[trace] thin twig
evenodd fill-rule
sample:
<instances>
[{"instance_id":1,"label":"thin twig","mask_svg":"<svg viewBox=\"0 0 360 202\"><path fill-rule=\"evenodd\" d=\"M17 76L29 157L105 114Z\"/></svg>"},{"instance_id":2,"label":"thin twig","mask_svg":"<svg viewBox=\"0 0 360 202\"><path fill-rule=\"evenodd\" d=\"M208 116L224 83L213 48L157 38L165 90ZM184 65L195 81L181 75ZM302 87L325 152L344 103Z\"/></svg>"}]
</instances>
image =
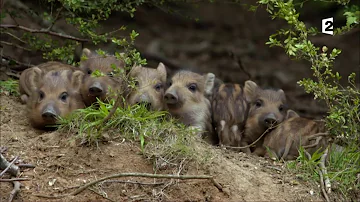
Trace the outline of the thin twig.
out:
<instances>
[{"instance_id":1,"label":"thin twig","mask_svg":"<svg viewBox=\"0 0 360 202\"><path fill-rule=\"evenodd\" d=\"M104 181L108 179L123 177L140 177L157 178L161 178L180 179L184 180L191 179L208 179L212 181L216 187L220 190L222 190L222 186L218 183L216 182L212 176L204 175L171 175L159 174L139 173L120 173L102 178L86 184L81 187L73 192L64 195L52 196L45 195L35 194L35 196L44 198L55 199L63 198L69 196L74 196L80 193L89 187L100 182Z\"/></svg>"},{"instance_id":2,"label":"thin twig","mask_svg":"<svg viewBox=\"0 0 360 202\"><path fill-rule=\"evenodd\" d=\"M6 182L21 181L28 181L32 179L29 178L13 178L9 179L0 179L0 182Z\"/></svg>"},{"instance_id":3,"label":"thin twig","mask_svg":"<svg viewBox=\"0 0 360 202\"><path fill-rule=\"evenodd\" d=\"M230 51L230 55L237 63L239 67L248 77L248 79L251 79L252 78L250 73L247 71L246 71L244 66L240 57L236 56L233 51Z\"/></svg>"},{"instance_id":4,"label":"thin twig","mask_svg":"<svg viewBox=\"0 0 360 202\"><path fill-rule=\"evenodd\" d=\"M10 46L11 46L21 49L28 51L32 51L33 50L24 47L17 44L15 44L8 42L4 41L0 41L0 43Z\"/></svg>"},{"instance_id":5,"label":"thin twig","mask_svg":"<svg viewBox=\"0 0 360 202\"><path fill-rule=\"evenodd\" d=\"M58 19L60 15L60 14L62 11L64 7L62 6L56 16L51 24L47 29L47 31L51 31L52 28Z\"/></svg>"},{"instance_id":6,"label":"thin twig","mask_svg":"<svg viewBox=\"0 0 360 202\"><path fill-rule=\"evenodd\" d=\"M5 59L14 61L16 63L21 66L25 66L21 68L13 68L11 65L11 69L15 69L20 71L23 70L27 68L29 68L35 66L31 64L27 64L16 60L10 57L4 55L0 56Z\"/></svg>"},{"instance_id":7,"label":"thin twig","mask_svg":"<svg viewBox=\"0 0 360 202\"><path fill-rule=\"evenodd\" d=\"M13 165L15 162L19 157L17 156L11 161L13 162L8 163L8 161L0 154L1 155L1 159L4 166L8 166L0 173L0 177L1 177L9 170L11 175L16 176L19 170L19 168L17 166Z\"/></svg>"},{"instance_id":8,"label":"thin twig","mask_svg":"<svg viewBox=\"0 0 360 202\"><path fill-rule=\"evenodd\" d=\"M266 134L267 134L269 130L274 128L275 127L271 127L267 128L265 132L257 139L249 145L241 147L225 146L224 146L225 148L236 149L243 149L251 147L255 144Z\"/></svg>"},{"instance_id":9,"label":"thin twig","mask_svg":"<svg viewBox=\"0 0 360 202\"><path fill-rule=\"evenodd\" d=\"M102 194L95 190L91 188L89 188L89 190L102 197L105 199L106 199L112 202L116 202L115 201Z\"/></svg>"},{"instance_id":10,"label":"thin twig","mask_svg":"<svg viewBox=\"0 0 360 202\"><path fill-rule=\"evenodd\" d=\"M32 29L19 25L13 25L5 24L1 24L0 26L1 28L18 29L32 33L42 33L47 34L58 37L67 39L72 40L83 42L88 42L89 40L87 39L79 38L65 34L63 34L47 30L38 30Z\"/></svg>"},{"instance_id":11,"label":"thin twig","mask_svg":"<svg viewBox=\"0 0 360 202\"><path fill-rule=\"evenodd\" d=\"M4 32L4 33L9 35L10 36L23 43L28 43L24 41L18 37L13 34L9 32Z\"/></svg>"},{"instance_id":12,"label":"thin twig","mask_svg":"<svg viewBox=\"0 0 360 202\"><path fill-rule=\"evenodd\" d=\"M13 181L14 188L13 189L10 194L9 200L7 201L12 202L14 198L17 194L19 192L20 192L21 183L18 181Z\"/></svg>"}]
</instances>

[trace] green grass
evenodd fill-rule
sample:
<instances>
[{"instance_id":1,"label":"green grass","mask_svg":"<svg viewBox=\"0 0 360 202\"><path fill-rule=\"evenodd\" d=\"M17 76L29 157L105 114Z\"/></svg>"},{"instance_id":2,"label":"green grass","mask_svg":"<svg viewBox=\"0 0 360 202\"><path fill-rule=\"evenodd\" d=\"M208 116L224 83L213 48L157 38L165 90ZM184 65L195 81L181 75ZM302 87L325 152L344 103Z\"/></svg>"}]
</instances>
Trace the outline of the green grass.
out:
<instances>
[{"instance_id":1,"label":"green grass","mask_svg":"<svg viewBox=\"0 0 360 202\"><path fill-rule=\"evenodd\" d=\"M340 151L332 148L328 155L328 160L326 163L326 167L328 172L328 176L332 185L332 189L340 192L347 200L351 200L353 193L360 191L360 185L357 181L357 174L360 173L360 153L357 146L355 144L347 147ZM305 181L319 182L318 168L318 164L323 152L316 152L312 155L310 159L306 156L303 148L299 148L299 156L296 161L290 161L286 163L288 169L292 172L296 174L296 176Z\"/></svg>"},{"instance_id":2,"label":"green grass","mask_svg":"<svg viewBox=\"0 0 360 202\"><path fill-rule=\"evenodd\" d=\"M11 95L18 96L20 95L19 90L19 85L18 80L9 79L5 81L0 81L0 94L2 94L6 92L7 92Z\"/></svg>"},{"instance_id":3,"label":"green grass","mask_svg":"<svg viewBox=\"0 0 360 202\"><path fill-rule=\"evenodd\" d=\"M108 104L98 101L99 107L91 106L84 109L77 110L69 116L64 118L59 119L59 130L69 130L73 133L77 133L75 139L90 145L97 145L103 141L114 138L121 137L127 140L138 142L142 152L146 157L152 159L155 163L159 164L164 161L172 165L177 165L186 160L199 160L198 158L202 156L196 149L195 143L200 141L194 131L172 119L168 116L168 112L162 111L148 111L143 105L135 105L130 107L118 108L110 120L103 124L104 118L109 114L111 109L114 104L114 99Z\"/></svg>"}]
</instances>

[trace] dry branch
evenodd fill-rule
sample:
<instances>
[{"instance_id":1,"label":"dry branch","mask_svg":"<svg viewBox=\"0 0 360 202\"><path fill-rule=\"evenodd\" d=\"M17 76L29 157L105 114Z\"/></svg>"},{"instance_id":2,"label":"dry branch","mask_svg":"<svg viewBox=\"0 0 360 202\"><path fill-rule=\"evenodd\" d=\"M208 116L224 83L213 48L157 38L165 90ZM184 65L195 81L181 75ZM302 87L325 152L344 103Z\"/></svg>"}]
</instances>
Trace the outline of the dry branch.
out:
<instances>
[{"instance_id":1,"label":"dry branch","mask_svg":"<svg viewBox=\"0 0 360 202\"><path fill-rule=\"evenodd\" d=\"M69 196L74 196L80 193L89 187L98 183L104 181L108 179L123 177L137 177L158 178L162 178L179 179L183 180L194 179L206 179L211 180L216 187L221 191L222 191L222 186L214 180L213 176L203 175L171 175L159 174L139 173L120 173L102 178L86 184L81 187L73 192L64 195L52 196L37 194L35 194L35 196L45 198L52 199L56 199L63 198Z\"/></svg>"},{"instance_id":2,"label":"dry branch","mask_svg":"<svg viewBox=\"0 0 360 202\"><path fill-rule=\"evenodd\" d=\"M32 29L19 25L15 25L1 24L0 27L2 28L15 29L19 29L27 32L34 33L39 33L48 34L54 36L71 40L73 40L81 42L87 42L90 40L86 39L78 38L70 35L64 34L59 33L47 30L38 30Z\"/></svg>"},{"instance_id":3,"label":"dry branch","mask_svg":"<svg viewBox=\"0 0 360 202\"><path fill-rule=\"evenodd\" d=\"M7 201L12 202L17 193L20 191L20 187L21 185L19 181L13 181L14 188L13 189L10 194L9 200Z\"/></svg>"},{"instance_id":4,"label":"dry branch","mask_svg":"<svg viewBox=\"0 0 360 202\"><path fill-rule=\"evenodd\" d=\"M2 154L0 154L0 169L3 170L0 174L0 178L1 177L7 172L11 175L13 176L17 176L19 172L19 167L13 164L15 163L15 162L18 158L18 156L14 158L12 162L10 163L8 162Z\"/></svg>"}]
</instances>

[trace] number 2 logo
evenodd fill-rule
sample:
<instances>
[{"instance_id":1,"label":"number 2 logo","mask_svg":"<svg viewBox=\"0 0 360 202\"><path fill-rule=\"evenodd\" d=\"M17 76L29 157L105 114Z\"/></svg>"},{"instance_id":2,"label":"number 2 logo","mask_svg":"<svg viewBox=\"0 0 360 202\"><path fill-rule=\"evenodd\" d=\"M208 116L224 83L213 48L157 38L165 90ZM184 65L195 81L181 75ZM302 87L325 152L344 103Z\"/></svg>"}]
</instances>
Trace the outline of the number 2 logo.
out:
<instances>
[{"instance_id":1,"label":"number 2 logo","mask_svg":"<svg viewBox=\"0 0 360 202\"><path fill-rule=\"evenodd\" d=\"M333 17L330 18L322 19L322 33L326 34L333 35Z\"/></svg>"}]
</instances>

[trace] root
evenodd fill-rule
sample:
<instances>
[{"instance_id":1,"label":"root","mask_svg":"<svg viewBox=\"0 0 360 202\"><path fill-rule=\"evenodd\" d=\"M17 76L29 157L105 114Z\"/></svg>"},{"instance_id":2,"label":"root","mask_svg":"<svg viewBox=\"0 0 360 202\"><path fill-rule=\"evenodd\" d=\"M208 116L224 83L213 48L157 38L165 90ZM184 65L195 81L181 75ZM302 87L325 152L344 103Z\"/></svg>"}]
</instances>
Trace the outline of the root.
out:
<instances>
[{"instance_id":1,"label":"root","mask_svg":"<svg viewBox=\"0 0 360 202\"><path fill-rule=\"evenodd\" d=\"M43 198L53 199L57 199L66 197L70 196L74 196L80 193L89 187L98 183L112 178L127 177L139 177L158 178L162 178L179 179L183 180L192 179L207 179L212 181L214 185L215 186L221 191L223 190L221 185L214 180L213 176L203 175L168 175L158 174L138 173L119 173L113 175L102 178L86 184L82 186L78 189L68 194L63 195L53 196L37 194L33 195L35 196Z\"/></svg>"},{"instance_id":2,"label":"root","mask_svg":"<svg viewBox=\"0 0 360 202\"><path fill-rule=\"evenodd\" d=\"M102 182L103 184L108 183L121 183L130 184L145 185L155 186L164 185L164 182L156 183L147 183L130 181L116 180L107 180Z\"/></svg>"},{"instance_id":3,"label":"root","mask_svg":"<svg viewBox=\"0 0 360 202\"><path fill-rule=\"evenodd\" d=\"M319 168L318 171L320 179L320 184L321 190L323 194L323 195L327 202L330 202L329 198L325 190L324 185L324 181L322 172Z\"/></svg>"},{"instance_id":4,"label":"root","mask_svg":"<svg viewBox=\"0 0 360 202\"><path fill-rule=\"evenodd\" d=\"M324 179L325 189L327 193L331 193L331 185L330 180L328 176L327 170L325 164L326 159L328 154L329 148L329 146L324 152L324 153L321 158L319 164L319 165L321 169L321 171L324 176L325 180Z\"/></svg>"},{"instance_id":5,"label":"root","mask_svg":"<svg viewBox=\"0 0 360 202\"><path fill-rule=\"evenodd\" d=\"M14 187L10 194L9 200L7 201L12 202L14 198L17 194L19 192L20 192L21 183L18 181L13 181Z\"/></svg>"}]
</instances>

